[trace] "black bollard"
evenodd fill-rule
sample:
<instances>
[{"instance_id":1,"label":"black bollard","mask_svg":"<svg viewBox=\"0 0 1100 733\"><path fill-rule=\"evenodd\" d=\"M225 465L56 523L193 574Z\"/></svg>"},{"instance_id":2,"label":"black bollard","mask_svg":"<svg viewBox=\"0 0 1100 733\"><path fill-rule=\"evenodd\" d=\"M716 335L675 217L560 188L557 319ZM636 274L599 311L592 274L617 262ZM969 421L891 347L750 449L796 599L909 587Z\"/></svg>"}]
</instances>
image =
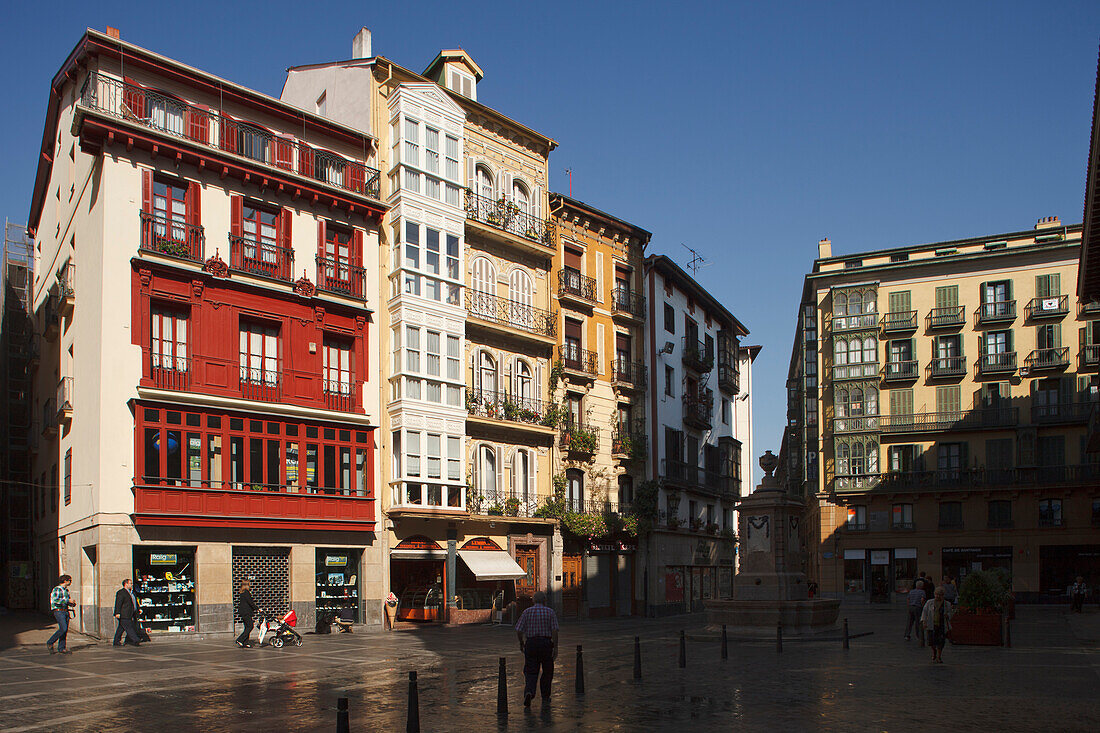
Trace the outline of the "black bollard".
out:
<instances>
[{"instance_id":1,"label":"black bollard","mask_svg":"<svg viewBox=\"0 0 1100 733\"><path fill-rule=\"evenodd\" d=\"M409 678L408 707L406 733L420 733L417 674L417 671L409 671Z\"/></svg>"},{"instance_id":2,"label":"black bollard","mask_svg":"<svg viewBox=\"0 0 1100 733\"><path fill-rule=\"evenodd\" d=\"M636 681L642 678L641 665L640 637L636 636L634 640L634 664L633 677Z\"/></svg>"},{"instance_id":3,"label":"black bollard","mask_svg":"<svg viewBox=\"0 0 1100 733\"><path fill-rule=\"evenodd\" d=\"M337 717L337 725L336 729L337 733L350 733L349 715L348 706L348 698L344 697L338 698Z\"/></svg>"},{"instance_id":4,"label":"black bollard","mask_svg":"<svg viewBox=\"0 0 1100 733\"><path fill-rule=\"evenodd\" d=\"M845 617L843 625L843 649L847 650L850 648L849 639L849 634L848 619Z\"/></svg>"},{"instance_id":5,"label":"black bollard","mask_svg":"<svg viewBox=\"0 0 1100 733\"><path fill-rule=\"evenodd\" d=\"M721 659L725 661L728 657L728 651L727 636L726 625L722 624L721 643Z\"/></svg>"},{"instance_id":6,"label":"black bollard","mask_svg":"<svg viewBox=\"0 0 1100 733\"><path fill-rule=\"evenodd\" d=\"M776 647L777 653L781 653L783 651L782 630L782 623L780 620L777 624L777 628Z\"/></svg>"},{"instance_id":7,"label":"black bollard","mask_svg":"<svg viewBox=\"0 0 1100 733\"><path fill-rule=\"evenodd\" d=\"M679 640L679 668L686 668L686 647L685 632L681 629Z\"/></svg>"},{"instance_id":8,"label":"black bollard","mask_svg":"<svg viewBox=\"0 0 1100 733\"><path fill-rule=\"evenodd\" d=\"M506 717L508 714L506 666L506 657L499 657L498 685L498 692L497 711L498 715Z\"/></svg>"},{"instance_id":9,"label":"black bollard","mask_svg":"<svg viewBox=\"0 0 1100 733\"><path fill-rule=\"evenodd\" d=\"M1005 626L1005 634L1006 648L1012 648L1011 635L1011 621L1006 619Z\"/></svg>"},{"instance_id":10,"label":"black bollard","mask_svg":"<svg viewBox=\"0 0 1100 733\"><path fill-rule=\"evenodd\" d=\"M584 694L584 675L582 649L582 645L577 645L576 664L575 690L576 694Z\"/></svg>"}]
</instances>

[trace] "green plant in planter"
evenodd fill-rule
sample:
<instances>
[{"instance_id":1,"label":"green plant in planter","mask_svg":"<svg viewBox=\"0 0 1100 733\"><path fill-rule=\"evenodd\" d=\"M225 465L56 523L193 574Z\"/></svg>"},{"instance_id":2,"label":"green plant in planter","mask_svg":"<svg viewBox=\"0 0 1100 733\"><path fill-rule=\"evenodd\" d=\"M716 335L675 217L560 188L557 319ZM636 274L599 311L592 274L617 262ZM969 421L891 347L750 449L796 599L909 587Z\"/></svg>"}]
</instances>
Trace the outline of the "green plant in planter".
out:
<instances>
[{"instance_id":1,"label":"green plant in planter","mask_svg":"<svg viewBox=\"0 0 1100 733\"><path fill-rule=\"evenodd\" d=\"M711 522L713 523L707 523L706 528L706 533L717 536L719 533L719 524Z\"/></svg>"},{"instance_id":2,"label":"green plant in planter","mask_svg":"<svg viewBox=\"0 0 1100 733\"><path fill-rule=\"evenodd\" d=\"M481 509L482 499L480 492L476 491L470 479L468 477L466 488L466 503L467 511L475 514L479 514Z\"/></svg>"},{"instance_id":3,"label":"green plant in planter","mask_svg":"<svg viewBox=\"0 0 1100 733\"><path fill-rule=\"evenodd\" d=\"M669 516L666 521L667 527L671 529L677 529L682 525L682 521L679 517L675 516Z\"/></svg>"},{"instance_id":4,"label":"green plant in planter","mask_svg":"<svg viewBox=\"0 0 1100 733\"><path fill-rule=\"evenodd\" d=\"M648 456L647 441L642 437L637 437L632 440L629 453L631 458L634 460L645 460Z\"/></svg>"},{"instance_id":5,"label":"green plant in planter","mask_svg":"<svg viewBox=\"0 0 1100 733\"><path fill-rule=\"evenodd\" d=\"M541 424L547 427L556 428L559 426L562 412L561 406L556 403L550 403L547 407L546 414L542 417Z\"/></svg>"},{"instance_id":6,"label":"green plant in planter","mask_svg":"<svg viewBox=\"0 0 1100 733\"><path fill-rule=\"evenodd\" d=\"M486 514L490 516L503 516L504 512L503 506L499 502L495 502L489 506L486 511Z\"/></svg>"},{"instance_id":7,"label":"green plant in planter","mask_svg":"<svg viewBox=\"0 0 1100 733\"><path fill-rule=\"evenodd\" d=\"M476 414L479 406L479 401L475 393L472 389L467 389L465 401L467 411L470 413Z\"/></svg>"},{"instance_id":8,"label":"green plant in planter","mask_svg":"<svg viewBox=\"0 0 1100 733\"><path fill-rule=\"evenodd\" d=\"M622 518L622 531L626 534L633 537L637 537L639 533L642 521L638 516L633 514Z\"/></svg>"},{"instance_id":9,"label":"green plant in planter","mask_svg":"<svg viewBox=\"0 0 1100 733\"><path fill-rule=\"evenodd\" d=\"M563 523L568 531L577 536L586 537L601 537L608 535L608 528L604 516L600 514L593 514L568 512L563 519Z\"/></svg>"},{"instance_id":10,"label":"green plant in planter","mask_svg":"<svg viewBox=\"0 0 1100 733\"><path fill-rule=\"evenodd\" d=\"M720 531L719 535L722 539L732 545L736 545L736 535L732 527L728 527Z\"/></svg>"},{"instance_id":11,"label":"green plant in planter","mask_svg":"<svg viewBox=\"0 0 1100 733\"><path fill-rule=\"evenodd\" d=\"M508 398L506 398L503 403L503 409L506 420L515 420L519 414L520 410L519 406L515 402Z\"/></svg>"},{"instance_id":12,"label":"green plant in planter","mask_svg":"<svg viewBox=\"0 0 1100 733\"><path fill-rule=\"evenodd\" d=\"M504 503L504 511L507 516L516 517L519 513L520 504L521 504L519 499L515 497L508 497Z\"/></svg>"},{"instance_id":13,"label":"green plant in planter","mask_svg":"<svg viewBox=\"0 0 1100 733\"><path fill-rule=\"evenodd\" d=\"M1003 568L994 568L989 570L973 571L966 576L959 590L958 604L961 609L980 614L998 614L1004 611L1012 597L1011 586L1011 577Z\"/></svg>"}]
</instances>

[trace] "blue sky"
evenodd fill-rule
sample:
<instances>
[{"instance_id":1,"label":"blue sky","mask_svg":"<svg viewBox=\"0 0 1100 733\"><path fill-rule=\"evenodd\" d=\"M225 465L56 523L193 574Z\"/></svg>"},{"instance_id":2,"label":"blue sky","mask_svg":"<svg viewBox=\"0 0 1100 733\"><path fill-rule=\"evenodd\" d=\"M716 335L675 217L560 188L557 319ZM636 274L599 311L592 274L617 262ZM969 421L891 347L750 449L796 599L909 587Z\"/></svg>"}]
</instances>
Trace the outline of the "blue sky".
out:
<instances>
[{"instance_id":1,"label":"blue sky","mask_svg":"<svg viewBox=\"0 0 1100 733\"><path fill-rule=\"evenodd\" d=\"M0 123L7 165L0 181L0 215L25 222L51 77L86 27L119 26L125 39L267 93L279 95L286 66L348 57L352 35L363 25L372 29L374 52L421 71L441 48L464 47L485 71L478 99L560 142L550 161L552 187L568 193L565 169L573 169L573 196L654 232L651 249L686 264L686 243L708 259L698 278L752 330L750 341L765 346L755 366L756 451L777 450L785 417L784 385L801 280L816 254L816 240L829 235L835 254L1025 229L1041 216L1059 215L1064 222L1080 222L1100 27L1100 2L790 3L496 3L217 3L195 0L185 4L38 2L9 8L0 58L9 103Z\"/></svg>"}]
</instances>

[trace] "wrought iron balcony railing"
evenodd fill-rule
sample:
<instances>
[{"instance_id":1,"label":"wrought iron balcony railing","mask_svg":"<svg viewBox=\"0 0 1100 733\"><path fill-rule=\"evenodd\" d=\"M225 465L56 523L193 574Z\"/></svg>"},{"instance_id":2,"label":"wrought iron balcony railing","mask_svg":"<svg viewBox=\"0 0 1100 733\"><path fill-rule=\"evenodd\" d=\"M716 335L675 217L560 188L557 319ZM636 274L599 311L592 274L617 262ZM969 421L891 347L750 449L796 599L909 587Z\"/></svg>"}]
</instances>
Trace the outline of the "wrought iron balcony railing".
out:
<instances>
[{"instance_id":1,"label":"wrought iron balcony railing","mask_svg":"<svg viewBox=\"0 0 1100 733\"><path fill-rule=\"evenodd\" d=\"M890 360L885 363L883 370L883 378L887 381L903 381L916 379L919 375L919 366L917 360Z\"/></svg>"},{"instance_id":2,"label":"wrought iron balcony railing","mask_svg":"<svg viewBox=\"0 0 1100 733\"><path fill-rule=\"evenodd\" d=\"M680 486L695 491L708 494L722 498L733 498L733 482L731 477L723 476L720 472L706 469L677 459L664 458L661 462L661 478L664 483L674 486Z\"/></svg>"},{"instance_id":3,"label":"wrought iron balcony railing","mask_svg":"<svg viewBox=\"0 0 1100 733\"><path fill-rule=\"evenodd\" d=\"M940 328L953 328L961 326L965 323L965 306L949 306L951 307L932 308L928 317L928 326L933 329Z\"/></svg>"},{"instance_id":4,"label":"wrought iron balcony railing","mask_svg":"<svg viewBox=\"0 0 1100 733\"><path fill-rule=\"evenodd\" d=\"M615 384L635 389L644 389L647 385L647 369L644 362L616 359L612 363L612 379Z\"/></svg>"},{"instance_id":5,"label":"wrought iron balcony railing","mask_svg":"<svg viewBox=\"0 0 1100 733\"><path fill-rule=\"evenodd\" d=\"M347 412L353 410L355 403L354 391L356 383L353 371L334 373L322 380L322 391L327 409Z\"/></svg>"},{"instance_id":6,"label":"wrought iron balcony railing","mask_svg":"<svg viewBox=\"0 0 1100 733\"><path fill-rule=\"evenodd\" d=\"M352 263L345 259L323 257L319 255L316 257L317 269L317 289L358 299L365 299L366 295L365 287L366 271L364 267Z\"/></svg>"},{"instance_id":7,"label":"wrought iron balcony railing","mask_svg":"<svg viewBox=\"0 0 1100 733\"><path fill-rule=\"evenodd\" d=\"M75 274L76 264L69 259L62 267L57 276L58 288L58 294L61 301L62 305L68 308L72 308L75 302Z\"/></svg>"},{"instance_id":8,"label":"wrought iron balcony railing","mask_svg":"<svg viewBox=\"0 0 1100 733\"><path fill-rule=\"evenodd\" d=\"M739 386L740 372L736 362L724 363L719 362L718 369L718 383L719 389L734 395L739 394Z\"/></svg>"},{"instance_id":9,"label":"wrought iron balcony railing","mask_svg":"<svg viewBox=\"0 0 1100 733\"><path fill-rule=\"evenodd\" d=\"M468 389L466 396L466 409L470 415L527 424L549 426L550 419L547 402L529 397L523 397L501 391L478 389Z\"/></svg>"},{"instance_id":10,"label":"wrought iron balcony railing","mask_svg":"<svg viewBox=\"0 0 1100 733\"><path fill-rule=\"evenodd\" d=\"M1053 370L1066 368L1069 364L1069 351L1068 347L1063 347L1059 348L1052 348L1036 349L1031 352L1025 360L1025 367L1030 370Z\"/></svg>"},{"instance_id":11,"label":"wrought iron balcony railing","mask_svg":"<svg viewBox=\"0 0 1100 733\"><path fill-rule=\"evenodd\" d=\"M1087 344L1080 350L1080 359L1083 367L1095 367L1100 366L1100 344Z\"/></svg>"},{"instance_id":12,"label":"wrought iron balcony railing","mask_svg":"<svg viewBox=\"0 0 1100 733\"><path fill-rule=\"evenodd\" d=\"M1082 402L1070 402L1046 404L1034 404L1031 408L1031 419L1033 423L1042 424L1069 423L1088 423L1092 410L1096 407L1096 403L1092 401L1084 401Z\"/></svg>"},{"instance_id":13,"label":"wrought iron balcony railing","mask_svg":"<svg viewBox=\"0 0 1100 733\"><path fill-rule=\"evenodd\" d=\"M1011 321L1016 318L1016 300L1005 300L982 303L975 312L977 323L982 324Z\"/></svg>"},{"instance_id":14,"label":"wrought iron balcony railing","mask_svg":"<svg viewBox=\"0 0 1100 733\"><path fill-rule=\"evenodd\" d=\"M558 353L565 370L594 376L599 374L598 353L582 349L570 343L558 345Z\"/></svg>"},{"instance_id":15,"label":"wrought iron balcony railing","mask_svg":"<svg viewBox=\"0 0 1100 733\"><path fill-rule=\"evenodd\" d=\"M599 440L600 428L579 420L567 419L560 427L560 444L563 450L573 453L590 455L596 453L599 448Z\"/></svg>"},{"instance_id":16,"label":"wrought iron balcony railing","mask_svg":"<svg viewBox=\"0 0 1100 733\"><path fill-rule=\"evenodd\" d=\"M161 354L150 352L150 373L154 386L158 388L176 391L186 391L190 389L192 368L191 370L191 357L168 354Z\"/></svg>"},{"instance_id":17,"label":"wrought iron balcony railing","mask_svg":"<svg viewBox=\"0 0 1100 733\"><path fill-rule=\"evenodd\" d=\"M553 247L553 225L550 221L537 218L526 212L513 202L503 198L496 200L481 196L466 188L465 197L465 206L467 218L509 233L520 238L548 247Z\"/></svg>"},{"instance_id":18,"label":"wrought iron balcony railing","mask_svg":"<svg viewBox=\"0 0 1100 733\"><path fill-rule=\"evenodd\" d=\"M638 319L645 319L646 298L643 295L623 287L615 287L612 292L612 309L613 313L624 313Z\"/></svg>"},{"instance_id":19,"label":"wrought iron balcony railing","mask_svg":"<svg viewBox=\"0 0 1100 733\"><path fill-rule=\"evenodd\" d=\"M882 322L883 330L888 333L893 332L904 332L916 330L917 324L917 311L913 310L912 311L888 312L883 315Z\"/></svg>"},{"instance_id":20,"label":"wrought iron balcony railing","mask_svg":"<svg viewBox=\"0 0 1100 733\"><path fill-rule=\"evenodd\" d=\"M877 376L879 371L879 361L872 362L863 362L859 363L833 366L833 376L834 380L860 379Z\"/></svg>"},{"instance_id":21,"label":"wrought iron balcony railing","mask_svg":"<svg viewBox=\"0 0 1100 733\"><path fill-rule=\"evenodd\" d=\"M141 230L140 249L191 261L201 264L204 260L204 246L205 238L203 226L188 224L178 220L170 220L145 211L140 211Z\"/></svg>"},{"instance_id":22,"label":"wrought iron balcony railing","mask_svg":"<svg viewBox=\"0 0 1100 733\"><path fill-rule=\"evenodd\" d=\"M712 418L713 400L701 395L693 395L689 393L685 393L683 400L684 407L683 414L684 423L703 430L711 428Z\"/></svg>"},{"instance_id":23,"label":"wrought iron balcony railing","mask_svg":"<svg viewBox=\"0 0 1100 733\"><path fill-rule=\"evenodd\" d=\"M683 344L682 363L688 368L700 373L709 373L714 366L714 357L713 350L708 351L704 342L700 342L685 335L682 340Z\"/></svg>"},{"instance_id":24,"label":"wrought iron balcony railing","mask_svg":"<svg viewBox=\"0 0 1100 733\"><path fill-rule=\"evenodd\" d=\"M247 158L266 167L284 170L342 190L375 199L380 199L380 171L364 164L291 138L278 136L245 121L234 119L218 112L191 105L174 98L92 71L82 90L80 104L96 111L213 149Z\"/></svg>"},{"instance_id":25,"label":"wrought iron balcony railing","mask_svg":"<svg viewBox=\"0 0 1100 733\"><path fill-rule=\"evenodd\" d=\"M1016 352L1005 352L1001 353L984 354L980 356L977 362L977 366L979 374L1014 372L1017 367L1017 357Z\"/></svg>"},{"instance_id":26,"label":"wrought iron balcony railing","mask_svg":"<svg viewBox=\"0 0 1100 733\"><path fill-rule=\"evenodd\" d=\"M944 378L966 376L968 368L965 356L950 356L948 357L935 357L930 362L929 369L929 373L932 378Z\"/></svg>"},{"instance_id":27,"label":"wrought iron balcony railing","mask_svg":"<svg viewBox=\"0 0 1100 733\"><path fill-rule=\"evenodd\" d=\"M881 415L858 415L856 416L847 416L833 418L833 433L873 432L877 432L880 428Z\"/></svg>"},{"instance_id":28,"label":"wrought iron balcony railing","mask_svg":"<svg viewBox=\"0 0 1100 733\"><path fill-rule=\"evenodd\" d=\"M293 280L293 250L276 245L272 242L266 242L247 237L229 234L231 257L230 268L238 271L288 282Z\"/></svg>"},{"instance_id":29,"label":"wrought iron balcony railing","mask_svg":"<svg viewBox=\"0 0 1100 733\"><path fill-rule=\"evenodd\" d=\"M868 330L878 328L878 312L871 312L869 313L841 316L836 316L832 318L832 329L834 332L858 330Z\"/></svg>"},{"instance_id":30,"label":"wrought iron balcony railing","mask_svg":"<svg viewBox=\"0 0 1100 733\"><path fill-rule=\"evenodd\" d=\"M1025 317L1032 320L1051 318L1059 318L1068 314L1069 310L1068 295L1059 295L1061 296L1039 297L1033 298L1025 308Z\"/></svg>"},{"instance_id":31,"label":"wrought iron balcony railing","mask_svg":"<svg viewBox=\"0 0 1100 733\"><path fill-rule=\"evenodd\" d=\"M976 430L999 427L1013 427L1019 424L1019 407L1002 407L998 408L916 413L878 416L878 426L882 433L913 433L958 430Z\"/></svg>"},{"instance_id":32,"label":"wrought iron balcony railing","mask_svg":"<svg viewBox=\"0 0 1100 733\"><path fill-rule=\"evenodd\" d=\"M570 297L593 303L598 302L596 290L596 282L594 278L583 275L579 272L570 268L565 268L558 271L558 280L559 286L558 291L559 297Z\"/></svg>"},{"instance_id":33,"label":"wrought iron balcony railing","mask_svg":"<svg viewBox=\"0 0 1100 733\"><path fill-rule=\"evenodd\" d=\"M1092 486L1100 477L1100 463L1063 466L956 469L942 469L931 471L890 472L849 476L838 475L833 478L834 489L840 491L865 490L879 490L887 492L916 491L966 491L980 489L987 491L1016 490L1023 488L1045 486Z\"/></svg>"},{"instance_id":34,"label":"wrought iron balcony railing","mask_svg":"<svg viewBox=\"0 0 1100 733\"><path fill-rule=\"evenodd\" d=\"M621 424L615 426L612 435L612 455L625 456L633 460L645 460L648 456L648 441L642 424L639 420L636 425Z\"/></svg>"},{"instance_id":35,"label":"wrought iron balcony railing","mask_svg":"<svg viewBox=\"0 0 1100 733\"><path fill-rule=\"evenodd\" d=\"M1086 319L1096 318L1100 317L1100 301L1078 301L1078 314L1081 318Z\"/></svg>"},{"instance_id":36,"label":"wrought iron balcony railing","mask_svg":"<svg viewBox=\"0 0 1100 733\"><path fill-rule=\"evenodd\" d=\"M556 318L553 312L493 295L466 288L466 302L467 310L471 317L541 336L554 337L556 333Z\"/></svg>"},{"instance_id":37,"label":"wrought iron balcony railing","mask_svg":"<svg viewBox=\"0 0 1100 733\"><path fill-rule=\"evenodd\" d=\"M269 402L280 402L282 377L280 369L268 370L261 368L255 368L241 364L240 369L240 377L239 381L242 397L246 399ZM241 353L241 359L246 362L250 358L248 354Z\"/></svg>"}]
</instances>

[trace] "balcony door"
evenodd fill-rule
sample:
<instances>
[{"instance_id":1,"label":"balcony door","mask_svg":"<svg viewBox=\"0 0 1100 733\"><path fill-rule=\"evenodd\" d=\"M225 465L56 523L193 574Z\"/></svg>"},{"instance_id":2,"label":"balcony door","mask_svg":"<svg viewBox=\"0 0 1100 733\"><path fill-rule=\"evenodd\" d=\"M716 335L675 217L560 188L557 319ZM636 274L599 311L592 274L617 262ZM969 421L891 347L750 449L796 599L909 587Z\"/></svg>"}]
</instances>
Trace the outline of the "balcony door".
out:
<instances>
[{"instance_id":1,"label":"balcony door","mask_svg":"<svg viewBox=\"0 0 1100 733\"><path fill-rule=\"evenodd\" d=\"M530 330L535 326L532 309L533 303L533 286L531 276L525 271L516 267L509 277L509 321L520 328Z\"/></svg>"},{"instance_id":2,"label":"balcony door","mask_svg":"<svg viewBox=\"0 0 1100 733\"><path fill-rule=\"evenodd\" d=\"M573 369L582 369L582 334L583 326L582 322L572 319L566 318L564 324L564 351L563 358L566 367Z\"/></svg>"},{"instance_id":3,"label":"balcony door","mask_svg":"<svg viewBox=\"0 0 1100 733\"><path fill-rule=\"evenodd\" d=\"M513 379L513 397L525 405L529 404L535 399L532 374L530 365L524 359L517 359L515 363L515 371Z\"/></svg>"},{"instance_id":4,"label":"balcony door","mask_svg":"<svg viewBox=\"0 0 1100 733\"><path fill-rule=\"evenodd\" d=\"M984 283L983 301L986 317L997 317L1009 315L1009 284L1006 280L999 282Z\"/></svg>"},{"instance_id":5,"label":"balcony door","mask_svg":"<svg viewBox=\"0 0 1100 733\"><path fill-rule=\"evenodd\" d=\"M584 472L578 469L568 469L566 472L566 498L567 506L573 511L582 511L584 503Z\"/></svg>"},{"instance_id":6,"label":"balcony door","mask_svg":"<svg viewBox=\"0 0 1100 733\"><path fill-rule=\"evenodd\" d=\"M153 214L156 220L154 224L154 233L158 239L176 243L186 243L187 203L187 188L178 184L158 179L153 179Z\"/></svg>"},{"instance_id":7,"label":"balcony door","mask_svg":"<svg viewBox=\"0 0 1100 733\"><path fill-rule=\"evenodd\" d=\"M513 480L512 489L512 496L519 500L524 511L522 515L526 516L536 508L536 491L532 452L525 449L517 449L513 457L512 476Z\"/></svg>"},{"instance_id":8,"label":"balcony door","mask_svg":"<svg viewBox=\"0 0 1100 733\"><path fill-rule=\"evenodd\" d=\"M497 393L497 366L496 362L491 355L484 351L480 351L478 355L478 380L481 391L490 395Z\"/></svg>"},{"instance_id":9,"label":"balcony door","mask_svg":"<svg viewBox=\"0 0 1100 733\"><path fill-rule=\"evenodd\" d=\"M351 363L351 344L335 337L325 337L323 344L323 365L324 391L328 394L350 395L352 390Z\"/></svg>"},{"instance_id":10,"label":"balcony door","mask_svg":"<svg viewBox=\"0 0 1100 733\"><path fill-rule=\"evenodd\" d=\"M279 216L278 212L253 207L245 205L243 209L242 228L244 240L242 269L277 276L279 260L277 245L277 225Z\"/></svg>"},{"instance_id":11,"label":"balcony door","mask_svg":"<svg viewBox=\"0 0 1100 733\"><path fill-rule=\"evenodd\" d=\"M155 307L152 313L152 333L151 337L152 355L152 366L154 370L166 370L182 372L188 371L188 316L183 313Z\"/></svg>"},{"instance_id":12,"label":"balcony door","mask_svg":"<svg viewBox=\"0 0 1100 733\"><path fill-rule=\"evenodd\" d=\"M275 385L278 381L279 345L279 330L277 326L267 324L242 322L240 326L240 361L242 381L258 384Z\"/></svg>"}]
</instances>

